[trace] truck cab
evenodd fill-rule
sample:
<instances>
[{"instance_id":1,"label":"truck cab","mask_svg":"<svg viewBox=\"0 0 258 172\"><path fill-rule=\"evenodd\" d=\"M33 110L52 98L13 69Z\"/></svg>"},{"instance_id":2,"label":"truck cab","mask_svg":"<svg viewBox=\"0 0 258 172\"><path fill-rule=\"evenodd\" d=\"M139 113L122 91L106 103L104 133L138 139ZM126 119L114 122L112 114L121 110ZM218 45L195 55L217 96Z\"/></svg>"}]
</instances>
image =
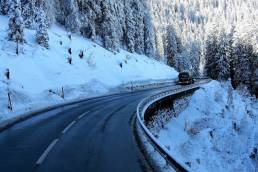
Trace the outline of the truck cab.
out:
<instances>
[{"instance_id":1,"label":"truck cab","mask_svg":"<svg viewBox=\"0 0 258 172\"><path fill-rule=\"evenodd\" d=\"M187 71L182 71L184 72L180 72L178 76L178 83L182 85L187 85L195 83L194 82L193 76L191 72Z\"/></svg>"}]
</instances>

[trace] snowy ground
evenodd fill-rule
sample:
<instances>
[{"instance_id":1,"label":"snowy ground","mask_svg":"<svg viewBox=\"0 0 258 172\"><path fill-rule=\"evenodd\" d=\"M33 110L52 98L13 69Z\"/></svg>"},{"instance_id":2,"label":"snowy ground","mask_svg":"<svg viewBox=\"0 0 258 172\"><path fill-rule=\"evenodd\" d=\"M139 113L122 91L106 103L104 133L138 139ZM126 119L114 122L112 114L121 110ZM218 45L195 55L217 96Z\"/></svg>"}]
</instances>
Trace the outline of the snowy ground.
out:
<instances>
[{"instance_id":1,"label":"snowy ground","mask_svg":"<svg viewBox=\"0 0 258 172\"><path fill-rule=\"evenodd\" d=\"M194 171L203 171L226 172L243 171L250 172L258 170L258 156L257 152L258 144L258 104L257 99L253 99L245 96L237 91L233 90L228 83L221 84L213 80L212 82L204 86L199 90L194 93L189 102L189 106L177 117L170 120L164 127L164 129L159 130L157 134L159 139L175 157L183 161Z\"/></svg>"},{"instance_id":2,"label":"snowy ground","mask_svg":"<svg viewBox=\"0 0 258 172\"><path fill-rule=\"evenodd\" d=\"M177 72L173 69L161 63L142 55L132 54L122 50L118 53L111 52L94 43L89 40L85 39L78 35L72 35L71 41L68 37L68 33L61 27L54 24L49 31L50 43L50 49L48 50L41 47L35 42L35 30L25 30L26 43L22 46L22 52L18 57L15 53L15 43L6 40L7 35L8 21L7 17L0 16L0 108L0 121L13 117L22 112L53 104L59 103L64 101L60 96L49 92L50 89L58 94L62 93L60 88L64 87L65 101L85 97L94 96L106 93L118 86L133 81L169 79L177 77ZM9 89L13 105L13 111L7 110L8 102L7 93ZM69 64L67 58L69 57L68 48L72 48L72 65ZM6 69L10 69L11 79L7 80L5 76ZM85 51L83 59L78 58L81 50Z\"/></svg>"}]
</instances>

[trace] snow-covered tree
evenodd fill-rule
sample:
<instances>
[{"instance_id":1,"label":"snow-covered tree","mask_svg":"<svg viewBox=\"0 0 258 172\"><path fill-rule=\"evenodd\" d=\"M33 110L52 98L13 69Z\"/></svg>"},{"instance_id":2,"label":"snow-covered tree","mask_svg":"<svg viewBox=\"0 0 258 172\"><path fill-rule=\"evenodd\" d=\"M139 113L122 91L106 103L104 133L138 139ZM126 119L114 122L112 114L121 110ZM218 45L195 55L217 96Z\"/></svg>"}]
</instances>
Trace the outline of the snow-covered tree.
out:
<instances>
[{"instance_id":1,"label":"snow-covered tree","mask_svg":"<svg viewBox=\"0 0 258 172\"><path fill-rule=\"evenodd\" d=\"M7 15L10 8L11 2L13 0L0 0L0 14L5 15Z\"/></svg>"},{"instance_id":2,"label":"snow-covered tree","mask_svg":"<svg viewBox=\"0 0 258 172\"><path fill-rule=\"evenodd\" d=\"M215 63L214 68L215 66L214 71L216 75L217 75L215 79L222 80L227 80L230 76L230 71L229 56L228 58L229 52L228 52L229 50L227 36L225 32L225 30L221 30L218 39L219 40L217 52L215 56L214 63Z\"/></svg>"},{"instance_id":3,"label":"snow-covered tree","mask_svg":"<svg viewBox=\"0 0 258 172\"><path fill-rule=\"evenodd\" d=\"M68 28L70 32L75 32L79 31L80 26L80 22L79 22L77 10L78 8L77 1L75 0L65 0L64 4L65 4L66 11L67 15L65 20L65 24L66 28Z\"/></svg>"},{"instance_id":4,"label":"snow-covered tree","mask_svg":"<svg viewBox=\"0 0 258 172\"><path fill-rule=\"evenodd\" d=\"M190 53L189 55L189 51L186 51L186 50L182 52L175 55L174 60L174 64L172 65L176 66L174 68L178 71L180 72L186 70L192 71L192 68L191 63L189 59Z\"/></svg>"},{"instance_id":5,"label":"snow-covered tree","mask_svg":"<svg viewBox=\"0 0 258 172\"><path fill-rule=\"evenodd\" d=\"M144 52L144 12L143 5L140 1L136 0L132 0L131 8L132 8L133 15L135 22L136 31L134 36L135 46L135 51L138 53L143 54Z\"/></svg>"},{"instance_id":6,"label":"snow-covered tree","mask_svg":"<svg viewBox=\"0 0 258 172\"><path fill-rule=\"evenodd\" d=\"M136 22L133 15L133 10L132 12L130 3L127 2L127 5L125 7L125 16L126 14L125 23L125 31L124 36L125 34L125 41L129 51L132 52L136 51L135 50L135 38L136 26L135 28Z\"/></svg>"},{"instance_id":7,"label":"snow-covered tree","mask_svg":"<svg viewBox=\"0 0 258 172\"><path fill-rule=\"evenodd\" d=\"M206 41L205 54L205 71L207 76L212 78L216 79L217 74L214 72L215 66L215 57L217 53L218 47L217 32L216 27L212 27L215 29L211 31L207 37Z\"/></svg>"},{"instance_id":8,"label":"snow-covered tree","mask_svg":"<svg viewBox=\"0 0 258 172\"><path fill-rule=\"evenodd\" d=\"M234 40L235 30L235 26L233 25L230 30L230 33L228 35L228 54L230 69L230 75L232 86L235 87L235 85L233 81L234 81L234 68L235 70L234 63Z\"/></svg>"},{"instance_id":9,"label":"snow-covered tree","mask_svg":"<svg viewBox=\"0 0 258 172\"><path fill-rule=\"evenodd\" d=\"M125 45L125 41L123 39L125 27L125 20L126 16L125 15L125 11L121 9L124 9L125 8L124 3L126 2L120 1L116 1L116 3L113 3L113 7L114 11L113 14L115 17L117 21L116 22L117 26L116 24L116 34L119 40L121 45Z\"/></svg>"},{"instance_id":10,"label":"snow-covered tree","mask_svg":"<svg viewBox=\"0 0 258 172\"><path fill-rule=\"evenodd\" d=\"M192 42L192 44L190 44L188 50L189 48L188 64L190 61L190 69L192 72L194 76L200 76L200 63L202 62L200 62L202 54L201 53L201 45L200 47L199 42L195 41L197 42Z\"/></svg>"},{"instance_id":11,"label":"snow-covered tree","mask_svg":"<svg viewBox=\"0 0 258 172\"><path fill-rule=\"evenodd\" d=\"M176 56L178 52L178 48L177 39L176 33L173 26L171 26L171 25L166 28L166 35L164 39L165 43L164 44L165 53L164 53L167 58L167 64L168 64L178 69L180 68L174 64L179 64L174 61L178 60L180 59L175 59L175 55Z\"/></svg>"},{"instance_id":12,"label":"snow-covered tree","mask_svg":"<svg viewBox=\"0 0 258 172\"><path fill-rule=\"evenodd\" d=\"M235 69L234 72L234 82L236 85L237 86L245 85L252 91L254 88L255 87L255 83L253 83L253 79L255 79L256 72L257 66L257 60L258 56L257 52L255 52L253 45L252 46L249 42L245 42L242 40L238 40L235 46L234 53L234 65Z\"/></svg>"},{"instance_id":13,"label":"snow-covered tree","mask_svg":"<svg viewBox=\"0 0 258 172\"><path fill-rule=\"evenodd\" d=\"M30 28L34 28L32 29L36 28L35 20L36 14L36 0L29 0L31 1L24 2L23 6L22 7L22 15L24 19L24 21L25 27Z\"/></svg>"},{"instance_id":14,"label":"snow-covered tree","mask_svg":"<svg viewBox=\"0 0 258 172\"><path fill-rule=\"evenodd\" d=\"M98 15L96 14L99 13L101 11L99 5L95 2L97 1L92 2L84 1L79 1L78 4L79 11L78 14L78 19L80 23L80 28L79 30L82 35L87 38L94 40L96 39L96 25L98 25L100 26L101 24L97 18Z\"/></svg>"},{"instance_id":15,"label":"snow-covered tree","mask_svg":"<svg viewBox=\"0 0 258 172\"><path fill-rule=\"evenodd\" d=\"M211 34L207 37L206 46L206 52L205 56L206 60L206 69L207 75L213 79L220 80L227 80L230 76L230 61L229 54L230 56L229 49L229 44L228 37L224 29L217 30L215 30L219 28L214 29Z\"/></svg>"},{"instance_id":16,"label":"snow-covered tree","mask_svg":"<svg viewBox=\"0 0 258 172\"><path fill-rule=\"evenodd\" d=\"M151 18L149 14L145 14L144 21L144 40L145 50L145 54L151 57L154 57L155 55L156 50L155 41L155 35L153 26L151 22Z\"/></svg>"},{"instance_id":17,"label":"snow-covered tree","mask_svg":"<svg viewBox=\"0 0 258 172\"><path fill-rule=\"evenodd\" d=\"M47 25L47 20L45 12L42 8L42 7L38 9L37 16L36 16L38 24L36 36L36 39L37 43L41 45L46 48L49 48L49 43L48 45L49 38L47 28L48 28Z\"/></svg>"},{"instance_id":18,"label":"snow-covered tree","mask_svg":"<svg viewBox=\"0 0 258 172\"><path fill-rule=\"evenodd\" d=\"M20 44L24 43L25 39L24 38L24 28L23 19L21 13L21 5L20 0L14 0L13 2L12 0L10 11L9 23L8 36L9 40L15 41L17 45L16 50L16 54L19 54L19 44Z\"/></svg>"},{"instance_id":19,"label":"snow-covered tree","mask_svg":"<svg viewBox=\"0 0 258 172\"><path fill-rule=\"evenodd\" d=\"M102 36L104 43L104 47L110 50L114 50L117 51L118 49L119 42L119 38L117 37L116 28L117 24L117 20L114 14L114 10L113 6L105 1L103 1L103 22L101 26L102 30Z\"/></svg>"}]
</instances>

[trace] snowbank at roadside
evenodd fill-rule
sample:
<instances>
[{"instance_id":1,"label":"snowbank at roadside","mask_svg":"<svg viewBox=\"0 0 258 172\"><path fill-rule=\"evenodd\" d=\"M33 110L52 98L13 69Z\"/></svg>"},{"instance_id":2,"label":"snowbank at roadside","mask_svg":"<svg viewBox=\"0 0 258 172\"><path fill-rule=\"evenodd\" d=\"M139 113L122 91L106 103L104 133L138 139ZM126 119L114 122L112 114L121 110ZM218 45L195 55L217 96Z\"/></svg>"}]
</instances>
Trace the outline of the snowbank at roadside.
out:
<instances>
[{"instance_id":1,"label":"snowbank at roadside","mask_svg":"<svg viewBox=\"0 0 258 172\"><path fill-rule=\"evenodd\" d=\"M244 96L237 91L233 90L229 83L221 83L213 81L194 93L190 100L189 105L177 118L173 118L165 125L164 129L159 130L158 138L168 149L174 155L176 155L175 159L180 159L194 171L204 171L225 172L244 171L249 172L257 170L258 166L257 152L258 144L258 128L257 124L258 120L258 104L257 99L253 99L249 97Z\"/></svg>"}]
</instances>

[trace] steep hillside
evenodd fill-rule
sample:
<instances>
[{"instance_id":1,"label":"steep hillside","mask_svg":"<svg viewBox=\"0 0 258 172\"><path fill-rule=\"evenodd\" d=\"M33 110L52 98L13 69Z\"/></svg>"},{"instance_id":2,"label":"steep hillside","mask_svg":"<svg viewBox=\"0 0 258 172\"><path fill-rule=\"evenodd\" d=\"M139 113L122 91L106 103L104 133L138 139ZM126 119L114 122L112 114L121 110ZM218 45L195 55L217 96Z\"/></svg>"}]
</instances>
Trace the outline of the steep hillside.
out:
<instances>
[{"instance_id":1,"label":"steep hillside","mask_svg":"<svg viewBox=\"0 0 258 172\"><path fill-rule=\"evenodd\" d=\"M37 28L38 22L37 18L39 9L42 8L45 12L47 16L46 20L48 25L58 22L59 24L64 25L66 29L72 32L79 33L85 37L97 42L101 42L105 48L116 51L120 48L128 49L128 51L146 55L160 60L172 66L179 71L187 69L191 69L195 75L207 75L215 79L221 79L217 76L211 76L209 70L210 65L209 58L216 62L223 61L223 65L219 64L215 64L215 68L222 68L229 71L227 63L231 61L233 52L225 52L224 48L221 51L226 53L216 52L217 58L209 52L209 47L211 37L215 37L217 45L212 46L221 48L230 46L232 50L237 51L237 45L253 47L253 51L257 54L257 27L258 17L257 13L258 4L256 0L197 0L193 1L185 0L144 0L140 1L136 0L61 0L20 0L22 15L26 27L31 28ZM0 0L0 12L5 15L10 13L11 0ZM238 52L234 54L234 59L242 58L247 61L249 61ZM238 80L244 80L237 75L236 85L240 85ZM227 80L227 73L222 73L217 75L224 75ZM221 56L227 56L223 60L218 60ZM234 68L239 68L237 66L230 65ZM247 63L245 69L249 68ZM225 40L220 40L222 36ZM248 72L254 73L252 70Z\"/></svg>"},{"instance_id":2,"label":"steep hillside","mask_svg":"<svg viewBox=\"0 0 258 172\"><path fill-rule=\"evenodd\" d=\"M16 43L8 40L8 34L7 30L8 26L8 18L4 16L0 16L0 84L0 120L12 117L17 111L24 110L28 110L33 107L40 107L64 101L62 98L54 93L49 92L50 88L54 92L61 94L62 87L64 88L65 100L69 100L77 98L87 97L106 93L111 89L125 83L136 81L154 79L169 79L177 77L177 72L171 68L161 63L142 55L133 54L123 50L118 53L114 53L105 49L97 44L76 34L71 35L71 40L69 37L70 34L61 27L57 25L53 25L48 31L49 37L49 50L37 44L35 38L36 31L25 29L25 38L26 42L20 48L20 54L16 55ZM7 92L10 92L13 105L13 111L7 110L8 102ZM8 68L10 75L10 80L8 80L5 74ZM71 55L67 51L71 48ZM81 51L84 56L79 57ZM68 58L72 60L70 65Z\"/></svg>"},{"instance_id":3,"label":"steep hillside","mask_svg":"<svg viewBox=\"0 0 258 172\"><path fill-rule=\"evenodd\" d=\"M177 117L173 117L168 123L156 133L159 139L168 149L171 154L172 155L186 164L192 171L201 172L225 172L223 171L231 172L238 171L249 172L257 170L257 163L258 129L257 125L258 117L258 103L257 99L251 98L238 91L234 91L229 82L221 84L220 82L213 81L204 86L199 90L195 92L188 102L188 106ZM172 115L175 111L171 111Z\"/></svg>"}]
</instances>

